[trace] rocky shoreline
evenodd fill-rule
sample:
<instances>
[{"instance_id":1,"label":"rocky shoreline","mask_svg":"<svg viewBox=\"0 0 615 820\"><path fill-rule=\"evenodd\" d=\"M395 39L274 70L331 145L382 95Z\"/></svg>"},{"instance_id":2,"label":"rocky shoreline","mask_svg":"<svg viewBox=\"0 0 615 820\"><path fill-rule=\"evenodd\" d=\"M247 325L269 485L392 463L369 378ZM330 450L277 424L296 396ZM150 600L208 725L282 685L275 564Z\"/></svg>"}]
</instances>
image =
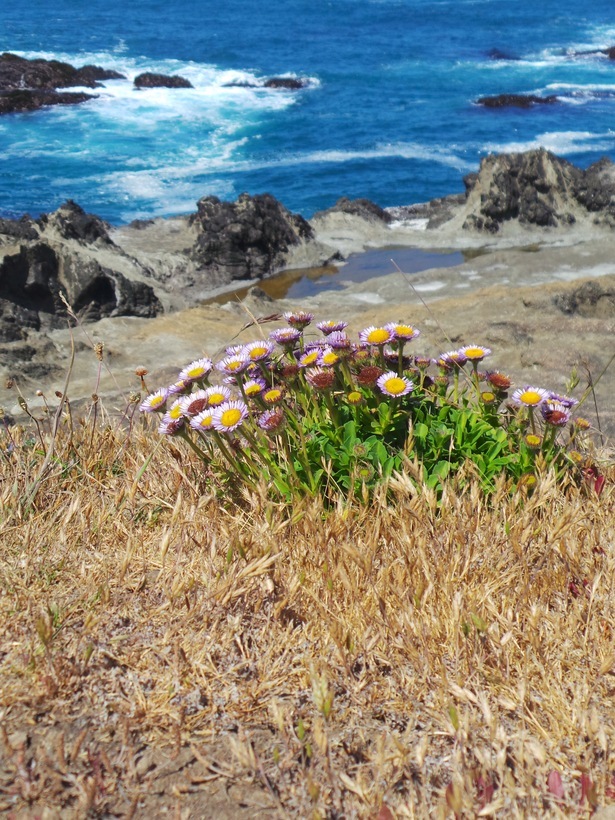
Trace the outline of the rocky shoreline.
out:
<instances>
[{"instance_id":1,"label":"rocky shoreline","mask_svg":"<svg viewBox=\"0 0 615 820\"><path fill-rule=\"evenodd\" d=\"M15 381L26 396L57 389L69 356L70 340L64 296L83 327L74 331L80 349L70 392L75 400L92 395L98 365L91 351L91 340L103 342L113 378L96 388L112 402L138 385L133 370L140 365L149 368L153 381L171 377L184 362L201 353L214 354L253 317L274 315L298 304L271 300L256 286L242 304L232 298L225 306L200 304L214 294L256 284L284 270L314 268L325 264L341 266L337 290L320 292L301 303L323 318L339 316L359 326L389 318L424 319L436 346L461 341L500 344L513 363L497 362L528 380L551 376L550 387L561 388L572 366L585 358L594 378L606 364L615 325L615 220L615 166L606 159L584 171L542 150L484 158L478 173L466 177L466 195L448 197L420 205L384 210L369 202L343 200L307 221L268 195L242 196L232 204L206 196L190 216L140 222L113 228L72 202L38 219L0 220L0 379ZM412 274L395 273L395 248L463 249L466 261L458 266ZM343 263L348 256L372 248L391 248L390 263L376 279L359 284L345 283ZM601 423L615 429L611 395L613 382L610 372L598 387L606 405ZM10 415L19 411L16 393L1 388L0 403ZM573 341L562 354L562 337ZM437 323L430 317L437 303Z\"/></svg>"}]
</instances>

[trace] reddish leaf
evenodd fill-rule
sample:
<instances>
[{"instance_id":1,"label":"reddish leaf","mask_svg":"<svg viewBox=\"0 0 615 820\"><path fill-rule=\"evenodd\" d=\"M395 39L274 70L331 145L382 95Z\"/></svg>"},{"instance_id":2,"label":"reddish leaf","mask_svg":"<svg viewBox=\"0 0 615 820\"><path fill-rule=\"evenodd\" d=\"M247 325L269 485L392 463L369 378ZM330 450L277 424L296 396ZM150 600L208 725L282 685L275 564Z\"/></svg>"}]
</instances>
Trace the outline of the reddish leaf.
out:
<instances>
[{"instance_id":1,"label":"reddish leaf","mask_svg":"<svg viewBox=\"0 0 615 820\"><path fill-rule=\"evenodd\" d=\"M394 820L394 816L391 811L386 804L383 803L381 807L377 816L377 820Z\"/></svg>"},{"instance_id":2,"label":"reddish leaf","mask_svg":"<svg viewBox=\"0 0 615 820\"><path fill-rule=\"evenodd\" d=\"M580 778L581 788L581 793L579 801L579 804L582 805L586 799L593 806L593 798L595 799L594 791L594 786L588 773L582 773Z\"/></svg>"},{"instance_id":3,"label":"reddish leaf","mask_svg":"<svg viewBox=\"0 0 615 820\"><path fill-rule=\"evenodd\" d=\"M549 792L554 795L557 800L560 801L564 799L565 793L561 777L558 771L552 770L548 776L547 781L547 785Z\"/></svg>"},{"instance_id":4,"label":"reddish leaf","mask_svg":"<svg viewBox=\"0 0 615 820\"><path fill-rule=\"evenodd\" d=\"M598 475L594 482L594 489L597 495L600 496L604 488L605 482L605 475Z\"/></svg>"},{"instance_id":5,"label":"reddish leaf","mask_svg":"<svg viewBox=\"0 0 615 820\"><path fill-rule=\"evenodd\" d=\"M494 784L490 779L484 778L481 774L476 781L476 785L480 809L484 808L488 804L492 801L495 788Z\"/></svg>"}]
</instances>

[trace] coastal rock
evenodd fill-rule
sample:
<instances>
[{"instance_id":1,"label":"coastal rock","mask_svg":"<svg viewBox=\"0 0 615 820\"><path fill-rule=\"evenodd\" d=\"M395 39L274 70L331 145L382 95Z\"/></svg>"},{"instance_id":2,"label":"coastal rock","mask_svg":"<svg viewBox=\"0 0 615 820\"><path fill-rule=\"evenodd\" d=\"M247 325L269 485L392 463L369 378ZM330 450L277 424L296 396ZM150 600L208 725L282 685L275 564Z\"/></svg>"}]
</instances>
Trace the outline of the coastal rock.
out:
<instances>
[{"instance_id":1,"label":"coastal rock","mask_svg":"<svg viewBox=\"0 0 615 820\"><path fill-rule=\"evenodd\" d=\"M24 241L35 240L39 237L35 225L34 220L25 215L18 220L0 219L0 246L8 242L13 243L16 239Z\"/></svg>"},{"instance_id":2,"label":"coastal rock","mask_svg":"<svg viewBox=\"0 0 615 820\"><path fill-rule=\"evenodd\" d=\"M490 108L514 107L528 109L535 105L555 104L558 99L556 95L550 95L542 97L537 95L504 93L493 96L479 97L475 104Z\"/></svg>"},{"instance_id":3,"label":"coastal rock","mask_svg":"<svg viewBox=\"0 0 615 820\"><path fill-rule=\"evenodd\" d=\"M112 79L125 79L124 75L115 71L104 69L98 66L88 65L78 68L67 63L55 60L35 59L29 60L14 54L5 52L0 55L0 90L7 91L28 89L33 90L53 90L59 88L77 87L81 86L95 88L100 86L101 81Z\"/></svg>"},{"instance_id":4,"label":"coastal rock","mask_svg":"<svg viewBox=\"0 0 615 820\"><path fill-rule=\"evenodd\" d=\"M37 90L21 89L23 90L0 91L0 115L4 114L19 113L38 110L43 107L59 105L73 105L82 103L97 96L81 92L57 92L53 90Z\"/></svg>"},{"instance_id":5,"label":"coastal rock","mask_svg":"<svg viewBox=\"0 0 615 820\"><path fill-rule=\"evenodd\" d=\"M291 90L299 90L307 86L307 81L299 78L279 77L274 77L266 80L264 84L264 88Z\"/></svg>"},{"instance_id":6,"label":"coastal rock","mask_svg":"<svg viewBox=\"0 0 615 820\"><path fill-rule=\"evenodd\" d=\"M148 72L145 72L135 77L134 84L137 89L148 88L193 88L193 85L186 79L180 76L172 76Z\"/></svg>"},{"instance_id":7,"label":"coastal rock","mask_svg":"<svg viewBox=\"0 0 615 820\"><path fill-rule=\"evenodd\" d=\"M353 215L369 221L380 221L386 223L390 223L393 218L388 212L370 200L365 198L360 198L352 200L346 197L339 198L334 206L324 211L316 212L315 217L322 217L329 214L342 213Z\"/></svg>"},{"instance_id":8,"label":"coastal rock","mask_svg":"<svg viewBox=\"0 0 615 820\"><path fill-rule=\"evenodd\" d=\"M188 252L193 260L208 272L218 284L240 279L253 279L265 277L280 269L283 264L285 255L290 249L313 236L312 228L303 217L291 213L272 196L268 194L252 196L243 193L235 202L224 202L213 196L202 198L197 204L198 211L190 219L190 224L198 228L196 243Z\"/></svg>"},{"instance_id":9,"label":"coastal rock","mask_svg":"<svg viewBox=\"0 0 615 820\"><path fill-rule=\"evenodd\" d=\"M72 239L87 244L98 242L106 244L113 244L108 232L110 226L95 215L86 213L78 204L71 200L67 200L57 211L42 216L40 222L43 228L54 230L64 239Z\"/></svg>"},{"instance_id":10,"label":"coastal rock","mask_svg":"<svg viewBox=\"0 0 615 820\"><path fill-rule=\"evenodd\" d=\"M588 318L613 319L615 315L615 287L605 287L598 281L589 281L572 290L556 295L553 300L554 304L564 313L568 315L576 315Z\"/></svg>"},{"instance_id":11,"label":"coastal rock","mask_svg":"<svg viewBox=\"0 0 615 820\"><path fill-rule=\"evenodd\" d=\"M467 213L463 228L497 233L502 223L516 219L522 224L544 227L574 223L573 206L575 202L575 191L582 172L566 161L560 159L543 149L519 154L490 155L482 160L478 174L468 175L464 180L467 192Z\"/></svg>"},{"instance_id":12,"label":"coastal rock","mask_svg":"<svg viewBox=\"0 0 615 820\"><path fill-rule=\"evenodd\" d=\"M504 51L498 48L491 48L487 53L487 58L498 61L517 61L520 59L518 56L506 51Z\"/></svg>"},{"instance_id":13,"label":"coastal rock","mask_svg":"<svg viewBox=\"0 0 615 820\"><path fill-rule=\"evenodd\" d=\"M309 86L309 81L302 78L280 77L267 78L264 82L259 82L237 81L225 83L223 87L254 88L261 88L287 90L300 90Z\"/></svg>"},{"instance_id":14,"label":"coastal rock","mask_svg":"<svg viewBox=\"0 0 615 820\"><path fill-rule=\"evenodd\" d=\"M615 225L615 167L609 159L603 159L591 166L585 171L543 149L517 154L490 155L481 161L479 172L465 177L466 193L463 228L493 233L497 233L505 222L516 220L523 225L553 228L573 224L580 217L592 216L594 224Z\"/></svg>"}]
</instances>

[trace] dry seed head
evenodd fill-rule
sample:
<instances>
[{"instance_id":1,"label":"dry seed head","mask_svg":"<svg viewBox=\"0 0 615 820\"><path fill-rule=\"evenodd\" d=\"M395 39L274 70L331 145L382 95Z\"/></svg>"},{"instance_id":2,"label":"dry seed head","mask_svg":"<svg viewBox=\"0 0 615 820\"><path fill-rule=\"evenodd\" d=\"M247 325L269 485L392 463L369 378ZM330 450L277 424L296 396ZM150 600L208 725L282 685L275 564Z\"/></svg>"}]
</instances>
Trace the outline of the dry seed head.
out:
<instances>
[{"instance_id":1,"label":"dry seed head","mask_svg":"<svg viewBox=\"0 0 615 820\"><path fill-rule=\"evenodd\" d=\"M142 379L143 378L147 375L149 371L144 367L140 366L135 369L135 375L138 377Z\"/></svg>"},{"instance_id":2,"label":"dry seed head","mask_svg":"<svg viewBox=\"0 0 615 820\"><path fill-rule=\"evenodd\" d=\"M97 342L94 347L94 351L97 359L99 361L103 361L104 343L102 342Z\"/></svg>"}]
</instances>

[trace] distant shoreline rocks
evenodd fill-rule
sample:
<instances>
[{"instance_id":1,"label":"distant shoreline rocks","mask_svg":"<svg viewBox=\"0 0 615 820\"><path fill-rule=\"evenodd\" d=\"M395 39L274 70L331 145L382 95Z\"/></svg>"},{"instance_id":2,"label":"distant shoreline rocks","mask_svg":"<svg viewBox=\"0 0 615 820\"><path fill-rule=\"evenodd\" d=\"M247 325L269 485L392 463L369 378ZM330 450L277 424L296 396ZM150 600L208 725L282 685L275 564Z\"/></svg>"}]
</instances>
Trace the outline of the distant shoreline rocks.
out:
<instances>
[{"instance_id":1,"label":"distant shoreline rocks","mask_svg":"<svg viewBox=\"0 0 615 820\"><path fill-rule=\"evenodd\" d=\"M165 75L156 73L146 72L135 77L134 81L134 85L137 89L148 88L186 88L190 89L194 87L188 80L180 76L174 75Z\"/></svg>"},{"instance_id":2,"label":"distant shoreline rocks","mask_svg":"<svg viewBox=\"0 0 615 820\"><path fill-rule=\"evenodd\" d=\"M489 108L499 108L512 107L528 109L536 105L548 105L556 103L559 98L555 95L542 96L530 94L503 93L498 95L481 97L476 100L476 104Z\"/></svg>"}]
</instances>

